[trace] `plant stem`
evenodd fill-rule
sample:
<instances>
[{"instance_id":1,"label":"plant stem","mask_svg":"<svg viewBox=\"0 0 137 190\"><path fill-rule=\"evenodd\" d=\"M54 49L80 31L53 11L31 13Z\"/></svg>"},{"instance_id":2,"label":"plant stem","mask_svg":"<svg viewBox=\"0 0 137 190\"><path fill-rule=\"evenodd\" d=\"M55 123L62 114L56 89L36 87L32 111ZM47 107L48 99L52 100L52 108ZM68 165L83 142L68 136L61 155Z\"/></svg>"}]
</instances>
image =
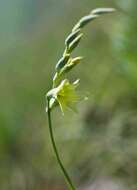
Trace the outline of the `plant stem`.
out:
<instances>
[{"instance_id":1,"label":"plant stem","mask_svg":"<svg viewBox=\"0 0 137 190\"><path fill-rule=\"evenodd\" d=\"M51 116L51 111L49 107L49 100L47 97L48 109L47 108L48 117L49 129L51 141L55 155L58 163L60 167L67 182L70 188L70 190L76 190L76 189L73 184L64 166L63 165L58 152L54 138L52 127Z\"/></svg>"}]
</instances>

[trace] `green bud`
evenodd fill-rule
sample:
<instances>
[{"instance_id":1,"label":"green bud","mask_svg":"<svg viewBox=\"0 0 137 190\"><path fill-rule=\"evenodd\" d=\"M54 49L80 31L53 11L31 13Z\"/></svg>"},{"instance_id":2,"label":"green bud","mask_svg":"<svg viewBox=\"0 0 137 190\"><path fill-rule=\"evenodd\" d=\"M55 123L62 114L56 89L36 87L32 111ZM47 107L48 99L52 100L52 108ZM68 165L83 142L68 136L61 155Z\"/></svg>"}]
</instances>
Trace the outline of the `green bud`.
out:
<instances>
[{"instance_id":1,"label":"green bud","mask_svg":"<svg viewBox=\"0 0 137 190\"><path fill-rule=\"evenodd\" d=\"M88 16L84 16L80 21L80 26L83 27L91 21L97 18L99 16L97 15L86 15Z\"/></svg>"},{"instance_id":2,"label":"green bud","mask_svg":"<svg viewBox=\"0 0 137 190\"><path fill-rule=\"evenodd\" d=\"M65 43L66 46L70 46L69 45L78 35L80 31L80 29L77 30L73 32L66 38Z\"/></svg>"},{"instance_id":3,"label":"green bud","mask_svg":"<svg viewBox=\"0 0 137 190\"><path fill-rule=\"evenodd\" d=\"M98 9L93 9L95 10L91 11L91 14L95 14L99 15L113 12L116 10L113 8L96 8Z\"/></svg>"},{"instance_id":4,"label":"green bud","mask_svg":"<svg viewBox=\"0 0 137 190\"><path fill-rule=\"evenodd\" d=\"M80 56L72 59L71 59L70 63L66 64L69 65L75 65L80 63L80 61L84 58Z\"/></svg>"},{"instance_id":5,"label":"green bud","mask_svg":"<svg viewBox=\"0 0 137 190\"><path fill-rule=\"evenodd\" d=\"M69 54L65 54L58 62L59 63L57 63L55 68L58 73L64 66L68 61L70 57L70 55Z\"/></svg>"},{"instance_id":6,"label":"green bud","mask_svg":"<svg viewBox=\"0 0 137 190\"><path fill-rule=\"evenodd\" d=\"M80 28L82 28L91 21L98 17L98 15L88 15L83 17L82 17L78 23L76 24L72 30L73 32Z\"/></svg>"},{"instance_id":7,"label":"green bud","mask_svg":"<svg viewBox=\"0 0 137 190\"><path fill-rule=\"evenodd\" d=\"M68 48L69 53L70 53L76 48L80 41L83 35L84 34L79 34L70 44Z\"/></svg>"},{"instance_id":8,"label":"green bud","mask_svg":"<svg viewBox=\"0 0 137 190\"><path fill-rule=\"evenodd\" d=\"M73 32L81 28L80 23L79 21L73 28L72 31Z\"/></svg>"},{"instance_id":9,"label":"green bud","mask_svg":"<svg viewBox=\"0 0 137 190\"><path fill-rule=\"evenodd\" d=\"M83 58L84 57L77 57L72 59L65 65L65 67L61 70L61 74L69 72L70 70L78 64L80 63Z\"/></svg>"}]
</instances>

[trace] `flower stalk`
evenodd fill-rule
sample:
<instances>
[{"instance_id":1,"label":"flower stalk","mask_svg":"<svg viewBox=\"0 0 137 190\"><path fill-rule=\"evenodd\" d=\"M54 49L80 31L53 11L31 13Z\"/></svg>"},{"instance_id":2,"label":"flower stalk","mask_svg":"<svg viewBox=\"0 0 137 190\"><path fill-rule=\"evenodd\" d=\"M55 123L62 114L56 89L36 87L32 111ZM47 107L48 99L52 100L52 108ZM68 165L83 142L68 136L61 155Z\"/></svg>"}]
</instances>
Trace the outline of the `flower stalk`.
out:
<instances>
[{"instance_id":1,"label":"flower stalk","mask_svg":"<svg viewBox=\"0 0 137 190\"><path fill-rule=\"evenodd\" d=\"M49 129L51 141L55 155L58 163L60 167L67 182L69 187L70 187L70 190L76 190L76 189L73 184L65 168L66 167L64 167L59 155L58 150L56 146L56 145L53 133L51 118L51 110L49 106L49 100L47 97L47 109L48 117Z\"/></svg>"}]
</instances>

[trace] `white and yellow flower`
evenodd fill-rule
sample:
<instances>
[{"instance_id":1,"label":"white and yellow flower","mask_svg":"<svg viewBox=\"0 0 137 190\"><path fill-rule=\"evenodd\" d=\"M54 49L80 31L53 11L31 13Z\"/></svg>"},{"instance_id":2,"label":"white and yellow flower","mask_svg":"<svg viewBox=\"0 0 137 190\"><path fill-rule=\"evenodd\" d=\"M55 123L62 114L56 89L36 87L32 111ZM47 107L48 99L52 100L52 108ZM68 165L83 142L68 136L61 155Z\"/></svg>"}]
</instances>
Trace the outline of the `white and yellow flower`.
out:
<instances>
[{"instance_id":1,"label":"white and yellow flower","mask_svg":"<svg viewBox=\"0 0 137 190\"><path fill-rule=\"evenodd\" d=\"M58 87L54 88L47 93L47 96L49 100L49 106L51 110L55 105L59 105L63 114L67 107L68 108L69 108L73 110L76 110L75 104L80 100L80 97L77 91L76 90L76 89L79 84L79 80L74 81L76 82L71 83L66 79L62 81Z\"/></svg>"}]
</instances>

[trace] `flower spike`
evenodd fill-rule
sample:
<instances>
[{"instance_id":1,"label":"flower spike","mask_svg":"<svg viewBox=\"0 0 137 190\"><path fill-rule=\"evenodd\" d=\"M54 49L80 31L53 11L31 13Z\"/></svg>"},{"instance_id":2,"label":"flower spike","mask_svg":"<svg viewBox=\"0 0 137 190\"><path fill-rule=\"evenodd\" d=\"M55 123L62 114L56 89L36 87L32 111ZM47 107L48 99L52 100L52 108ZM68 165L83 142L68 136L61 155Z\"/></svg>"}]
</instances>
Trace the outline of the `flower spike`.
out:
<instances>
[{"instance_id":1,"label":"flower spike","mask_svg":"<svg viewBox=\"0 0 137 190\"><path fill-rule=\"evenodd\" d=\"M54 152L59 165L67 182L70 190L76 190L76 189L71 180L60 158L56 145L54 138L52 127L51 116L51 111L55 106L59 106L63 114L64 114L66 108L69 108L75 111L76 111L76 105L80 100L81 99L79 94L77 90L77 88L79 84L79 79L75 80L74 82L70 82L66 77L66 73L67 73L72 70L75 66L79 64L83 58L80 56L78 56L74 58L72 58L71 54L73 51L79 44L83 35L82 30L86 25L94 20L103 14L113 12L115 11L115 9L109 8L97 8L99 9L94 9L90 14L83 17L76 24L73 28L71 32L67 37L65 41L65 49L62 56L59 60L55 67L55 74L53 78L53 85L51 89L47 94L46 96L47 100L47 108L46 110L48 115L48 119L50 135L51 140ZM65 80L64 78L65 75Z\"/></svg>"}]
</instances>

